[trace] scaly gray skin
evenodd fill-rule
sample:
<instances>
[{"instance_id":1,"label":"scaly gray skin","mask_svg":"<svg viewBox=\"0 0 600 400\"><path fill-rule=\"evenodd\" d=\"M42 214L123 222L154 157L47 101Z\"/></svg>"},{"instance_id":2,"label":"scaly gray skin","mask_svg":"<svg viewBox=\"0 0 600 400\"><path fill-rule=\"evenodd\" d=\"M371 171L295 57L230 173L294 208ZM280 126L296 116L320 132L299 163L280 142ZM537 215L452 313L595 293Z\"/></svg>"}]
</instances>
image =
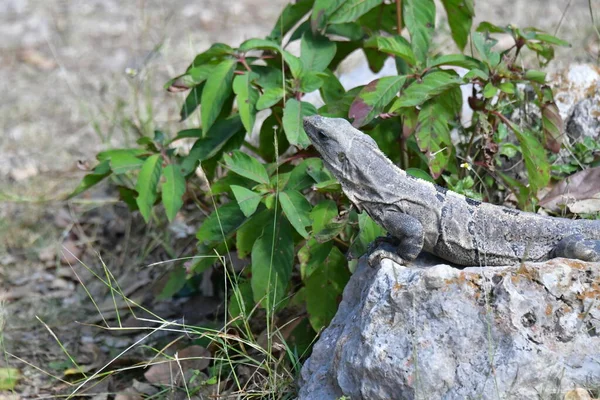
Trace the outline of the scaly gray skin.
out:
<instances>
[{"instance_id":1,"label":"scaly gray skin","mask_svg":"<svg viewBox=\"0 0 600 400\"><path fill-rule=\"evenodd\" d=\"M369 260L371 264L382 258L390 258L400 263L412 262L423 249L457 265L484 265L493 266L514 264L523 261L541 261L556 257L574 258L586 261L600 261L600 220L574 220L544 216L477 201L412 176L394 165L379 149L374 140L353 127L345 119L312 116L304 118L304 129L321 156L325 165L341 183L344 192L360 212L364 210L392 236L381 241L378 249L371 253Z\"/></svg>"}]
</instances>

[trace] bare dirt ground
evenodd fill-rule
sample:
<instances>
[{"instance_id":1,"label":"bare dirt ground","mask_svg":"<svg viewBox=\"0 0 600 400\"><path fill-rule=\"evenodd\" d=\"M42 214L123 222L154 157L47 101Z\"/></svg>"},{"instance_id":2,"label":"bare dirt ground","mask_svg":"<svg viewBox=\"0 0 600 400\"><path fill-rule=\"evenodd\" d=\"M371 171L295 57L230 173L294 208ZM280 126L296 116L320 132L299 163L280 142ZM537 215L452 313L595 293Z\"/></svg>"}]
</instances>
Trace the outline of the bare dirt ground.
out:
<instances>
[{"instance_id":1,"label":"bare dirt ground","mask_svg":"<svg viewBox=\"0 0 600 400\"><path fill-rule=\"evenodd\" d=\"M30 365L40 366L59 376L72 366L51 333L84 365L98 365L134 342L139 337L107 334L74 321L97 323L102 321L79 281L84 281L106 318L116 318L110 291L76 260L75 255L95 271L103 271L101 256L127 294L141 302L152 300L161 289L159 276L164 275L164 267L144 268L151 262L172 258L193 244L194 221L185 221L164 232L153 231L115 202L116 196L104 187L70 203L61 200L78 182L85 173L77 168L78 159L92 163L97 151L119 145L134 145L138 131L149 135L156 127L171 134L198 123L193 117L181 125L178 115L184 96L168 93L161 88L166 80L184 70L194 56L215 41L236 45L248 38L267 35L286 1L150 0L121 1L113 0L1 0L0 5L0 255L0 340L6 351L26 361L30 366L9 355L0 360L0 368L9 365L21 368L23 375L16 390L24 399L50 394L66 386L38 371ZM553 69L574 62L595 62L599 44L591 23L588 0L504 0L476 1L477 21L540 27L572 43L571 49L559 49ZM184 302L153 303L154 309L166 318L186 316L198 322L213 313L219 301L207 295ZM595 12L600 12L600 1L591 1Z\"/></svg>"}]
</instances>

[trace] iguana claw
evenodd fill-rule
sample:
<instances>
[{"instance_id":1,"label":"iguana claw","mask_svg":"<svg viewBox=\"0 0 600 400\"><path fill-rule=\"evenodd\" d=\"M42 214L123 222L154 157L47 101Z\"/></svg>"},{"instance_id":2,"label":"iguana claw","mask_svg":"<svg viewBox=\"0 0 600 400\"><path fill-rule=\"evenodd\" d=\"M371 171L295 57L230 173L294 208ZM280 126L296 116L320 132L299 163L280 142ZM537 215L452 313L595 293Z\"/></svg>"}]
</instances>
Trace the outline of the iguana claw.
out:
<instances>
[{"instance_id":1,"label":"iguana claw","mask_svg":"<svg viewBox=\"0 0 600 400\"><path fill-rule=\"evenodd\" d=\"M389 259L401 265L406 265L406 261L397 253L398 247L398 240L389 234L385 237L379 237L369 245L368 252L368 263L370 267L374 267L380 264L383 259Z\"/></svg>"}]
</instances>

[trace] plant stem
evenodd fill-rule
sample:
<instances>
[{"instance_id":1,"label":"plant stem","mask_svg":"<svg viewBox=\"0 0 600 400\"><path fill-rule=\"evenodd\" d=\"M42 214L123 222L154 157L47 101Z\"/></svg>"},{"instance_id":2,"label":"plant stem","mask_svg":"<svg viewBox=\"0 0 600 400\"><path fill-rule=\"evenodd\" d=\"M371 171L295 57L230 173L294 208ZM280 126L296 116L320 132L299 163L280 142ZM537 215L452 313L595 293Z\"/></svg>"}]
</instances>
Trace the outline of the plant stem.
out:
<instances>
[{"instance_id":1,"label":"plant stem","mask_svg":"<svg viewBox=\"0 0 600 400\"><path fill-rule=\"evenodd\" d=\"M400 141L401 159L401 168L405 170L409 167L409 159L408 154L407 139L405 139L402 135L402 131L401 133Z\"/></svg>"},{"instance_id":2,"label":"plant stem","mask_svg":"<svg viewBox=\"0 0 600 400\"><path fill-rule=\"evenodd\" d=\"M252 72L252 71L245 58L245 56L241 56L239 59L239 60L246 69L248 72Z\"/></svg>"},{"instance_id":3,"label":"plant stem","mask_svg":"<svg viewBox=\"0 0 600 400\"><path fill-rule=\"evenodd\" d=\"M402 27L402 0L396 0L396 11L397 27L397 31L398 35L401 35Z\"/></svg>"},{"instance_id":4,"label":"plant stem","mask_svg":"<svg viewBox=\"0 0 600 400\"><path fill-rule=\"evenodd\" d=\"M400 134L400 141L401 163L401 169L407 169L409 165L408 150L406 140L403 135L403 123L400 125L402 126ZM396 11L397 33L399 35L401 35L402 29L402 0L396 0Z\"/></svg>"},{"instance_id":5,"label":"plant stem","mask_svg":"<svg viewBox=\"0 0 600 400\"><path fill-rule=\"evenodd\" d=\"M255 146L246 140L243 143L245 147L246 147L250 150L254 152L255 154L259 155L260 153L260 152L259 148Z\"/></svg>"}]
</instances>

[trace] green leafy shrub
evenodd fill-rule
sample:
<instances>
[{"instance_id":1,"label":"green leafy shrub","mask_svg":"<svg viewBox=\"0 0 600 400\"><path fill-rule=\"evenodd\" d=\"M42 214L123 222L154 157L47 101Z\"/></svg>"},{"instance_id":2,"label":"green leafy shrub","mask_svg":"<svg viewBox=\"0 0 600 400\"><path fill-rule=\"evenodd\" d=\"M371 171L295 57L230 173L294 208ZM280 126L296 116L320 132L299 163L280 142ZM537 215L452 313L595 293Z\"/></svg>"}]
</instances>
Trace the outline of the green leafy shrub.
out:
<instances>
[{"instance_id":1,"label":"green leafy shrub","mask_svg":"<svg viewBox=\"0 0 600 400\"><path fill-rule=\"evenodd\" d=\"M471 43L468 54L437 54L433 48L436 8L433 0L406 0L388 4L380 0L300 0L286 7L268 37L249 39L236 48L218 42L196 57L185 72L165 84L170 92L187 92L180 114L182 121L199 112L202 126L170 135L157 131L154 137L140 137L138 148L109 150L98 154L99 164L85 177L73 196L112 175L133 179L118 179L120 195L132 210L138 209L147 222L152 218L157 204L161 203L169 220L173 220L198 183L197 173L208 178L211 189L198 200L218 207L203 222L197 232L197 255L226 254L235 249L240 258L251 258L251 266L238 275L229 310L232 317L247 316L257 303L271 314L289 305L305 305L311 327L316 332L330 323L353 266L344 255L360 256L372 240L384 233L368 216L353 211L338 184L312 151L301 118L318 113L325 116L348 118L357 127L371 134L388 156L413 175L441 183L470 196L493 200L485 194L507 187L515 193L522 208L530 205L539 189L546 186L550 178L549 152L559 152L562 124L542 71L523 68L520 57L523 49L532 51L543 66L553 58L554 46L566 46L563 41L532 28L499 27L484 21L472 34L473 0L443 0L453 41L461 52ZM334 73L339 64L355 50L363 51L372 70L379 71L387 58L394 57L398 73L346 91ZM534 103L542 112L537 126L519 126L508 119L511 112L526 103ZM523 158L529 186L500 171L505 160ZM469 104L474 113L469 127L461 125L462 96L460 86L467 84L473 86ZM516 44L505 51L495 50L494 33L511 34ZM188 277L213 266L215 258L205 257L188 268ZM318 90L325 104L319 108L303 100L304 94ZM183 139L194 141L188 154L177 153L172 144ZM173 293L184 284L182 273L168 286ZM293 41L300 41L299 57L286 50ZM530 87L534 97L527 99L519 84ZM268 115L259 128L257 114L268 109ZM461 77L453 67L467 70ZM481 179L472 178L474 167Z\"/></svg>"}]
</instances>

